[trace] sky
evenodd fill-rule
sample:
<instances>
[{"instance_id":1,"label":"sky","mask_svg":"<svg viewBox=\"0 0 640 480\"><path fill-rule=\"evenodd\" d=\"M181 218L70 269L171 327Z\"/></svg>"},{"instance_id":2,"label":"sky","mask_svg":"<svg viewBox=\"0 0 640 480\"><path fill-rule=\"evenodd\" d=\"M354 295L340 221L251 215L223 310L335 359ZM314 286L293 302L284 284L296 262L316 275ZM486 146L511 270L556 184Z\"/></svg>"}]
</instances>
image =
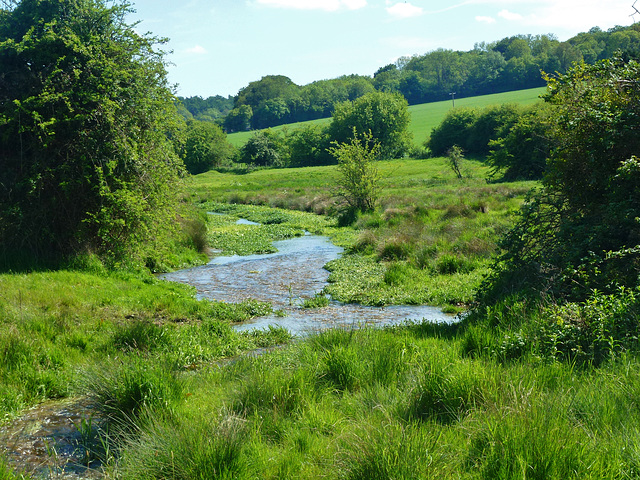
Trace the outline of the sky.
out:
<instances>
[{"instance_id":1,"label":"sky","mask_svg":"<svg viewBox=\"0 0 640 480\"><path fill-rule=\"evenodd\" d=\"M132 0L135 11L128 21L139 21L136 31L170 39L162 48L172 52L165 58L171 63L167 68L170 82L177 86L176 94L186 97L193 96L236 95L241 88L267 75L285 75L299 85L350 74L373 75L378 68L394 62L401 56L421 55L439 48L468 51L477 43L494 41L517 34L553 34L561 41L597 26L605 30L617 25L629 25L640 19L633 5L640 10L640 0L379 0Z\"/></svg>"}]
</instances>

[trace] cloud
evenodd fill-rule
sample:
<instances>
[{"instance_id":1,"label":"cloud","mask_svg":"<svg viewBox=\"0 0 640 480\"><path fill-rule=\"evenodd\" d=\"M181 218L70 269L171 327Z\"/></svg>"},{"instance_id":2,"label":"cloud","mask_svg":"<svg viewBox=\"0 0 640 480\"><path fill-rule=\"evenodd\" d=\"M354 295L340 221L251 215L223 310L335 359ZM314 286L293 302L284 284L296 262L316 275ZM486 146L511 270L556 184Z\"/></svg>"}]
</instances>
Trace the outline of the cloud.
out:
<instances>
[{"instance_id":1,"label":"cloud","mask_svg":"<svg viewBox=\"0 0 640 480\"><path fill-rule=\"evenodd\" d=\"M498 14L498 16L507 20L512 21L520 20L523 18L521 14L511 12L506 9L502 9Z\"/></svg>"},{"instance_id":2,"label":"cloud","mask_svg":"<svg viewBox=\"0 0 640 480\"><path fill-rule=\"evenodd\" d=\"M415 6L409 3L403 2L405 3L397 3L390 7L385 8L389 14L397 18L408 18L422 15L424 12L423 8Z\"/></svg>"},{"instance_id":3,"label":"cloud","mask_svg":"<svg viewBox=\"0 0 640 480\"><path fill-rule=\"evenodd\" d=\"M201 55L206 54L208 53L206 49L203 47L199 45L195 45L194 47L189 48L185 50L186 53L193 54Z\"/></svg>"},{"instance_id":4,"label":"cloud","mask_svg":"<svg viewBox=\"0 0 640 480\"><path fill-rule=\"evenodd\" d=\"M477 22L491 24L495 23L496 21L493 17L485 16L476 16L475 19Z\"/></svg>"},{"instance_id":5,"label":"cloud","mask_svg":"<svg viewBox=\"0 0 640 480\"><path fill-rule=\"evenodd\" d=\"M313 10L336 11L345 8L349 10L356 10L365 7L367 4L367 0L256 0L257 4L269 7L280 8L304 10Z\"/></svg>"}]
</instances>

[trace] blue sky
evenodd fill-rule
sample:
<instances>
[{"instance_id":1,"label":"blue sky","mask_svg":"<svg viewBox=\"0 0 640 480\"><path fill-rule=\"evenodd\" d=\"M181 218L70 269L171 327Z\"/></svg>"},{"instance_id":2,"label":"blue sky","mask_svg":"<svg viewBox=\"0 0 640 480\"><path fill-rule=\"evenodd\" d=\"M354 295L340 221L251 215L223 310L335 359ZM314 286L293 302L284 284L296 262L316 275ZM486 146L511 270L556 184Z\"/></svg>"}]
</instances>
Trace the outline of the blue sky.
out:
<instances>
[{"instance_id":1,"label":"blue sky","mask_svg":"<svg viewBox=\"0 0 640 480\"><path fill-rule=\"evenodd\" d=\"M235 95L241 88L265 75L286 75L299 85L352 73L371 75L380 67L393 62L401 56L421 54L440 48L468 51L478 42L491 42L511 35L554 33L561 41L597 25L604 30L617 25L627 25L640 20L640 14L632 17L634 0L463 0L450 2L438 0L184 0L132 0L137 13L130 19L142 21L136 30L171 39L165 48L174 52L166 58L173 64L168 68L170 81L178 85L177 95L186 96Z\"/></svg>"}]
</instances>

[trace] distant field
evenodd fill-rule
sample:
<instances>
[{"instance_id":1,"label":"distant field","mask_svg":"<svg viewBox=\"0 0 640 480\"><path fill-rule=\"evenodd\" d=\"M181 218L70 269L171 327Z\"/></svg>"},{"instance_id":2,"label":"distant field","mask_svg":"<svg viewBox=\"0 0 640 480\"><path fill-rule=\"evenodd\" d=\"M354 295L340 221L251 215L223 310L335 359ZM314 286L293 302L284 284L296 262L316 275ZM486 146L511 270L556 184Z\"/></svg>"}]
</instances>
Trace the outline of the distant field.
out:
<instances>
[{"instance_id":1,"label":"distant field","mask_svg":"<svg viewBox=\"0 0 640 480\"><path fill-rule=\"evenodd\" d=\"M448 110L452 108L452 102L449 100L410 106L409 109L412 119L409 129L413 135L415 144L420 145L426 140L432 129L440 123ZM507 103L516 103L527 105L539 101L539 96L545 91L545 87L488 95L455 99L455 107L478 107L482 108L491 105ZM251 136L254 132L239 132L228 135L229 142L237 147L241 147ZM327 124L331 118L322 119L273 127L273 130L294 129L304 125L317 124Z\"/></svg>"}]
</instances>

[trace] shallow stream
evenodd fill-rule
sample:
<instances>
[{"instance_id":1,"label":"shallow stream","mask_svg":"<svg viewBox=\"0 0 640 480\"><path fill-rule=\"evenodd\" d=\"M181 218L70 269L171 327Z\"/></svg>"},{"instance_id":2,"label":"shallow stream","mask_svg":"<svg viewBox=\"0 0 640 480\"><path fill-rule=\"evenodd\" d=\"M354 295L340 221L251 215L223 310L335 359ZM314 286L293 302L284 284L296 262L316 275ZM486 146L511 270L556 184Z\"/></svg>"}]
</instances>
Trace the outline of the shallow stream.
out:
<instances>
[{"instance_id":1,"label":"shallow stream","mask_svg":"<svg viewBox=\"0 0 640 480\"><path fill-rule=\"evenodd\" d=\"M197 290L197 297L229 302L237 302L249 298L272 303L275 310L283 311L285 316L275 315L257 318L235 327L239 330L266 328L270 325L282 326L295 335L303 335L311 332L334 327L348 328L368 325L381 326L399 324L409 320L441 322L452 322L454 317L443 313L437 308L425 306L394 306L381 308L331 302L326 308L306 309L301 307L303 301L321 291L327 283L329 272L322 267L342 254L342 249L332 244L328 238L314 235L304 236L273 243L278 253L246 256L222 256L212 259L209 264L162 275L165 280L193 285ZM93 434L99 422L96 418L92 426L86 422L91 418L91 407L86 400L73 399L39 405L11 424L0 429L0 450L14 467L35 474L36 478L75 479L100 478L99 461L87 457L87 451L84 446L83 435Z\"/></svg>"},{"instance_id":2,"label":"shallow stream","mask_svg":"<svg viewBox=\"0 0 640 480\"><path fill-rule=\"evenodd\" d=\"M167 280L189 284L196 288L198 297L227 302L236 302L249 298L272 303L275 310L281 310L286 316L276 315L257 318L237 326L238 330L266 328L270 325L282 326L295 335L299 335L327 328L371 325L380 326L400 324L408 320L442 322L452 322L453 316L442 313L438 308L426 306L405 306L371 307L333 302L326 307L314 309L301 308L303 301L321 291L327 283L329 272L323 268L326 263L342 255L342 249L332 244L326 236L306 235L273 243L279 252L272 254L241 256L223 256L214 258L206 265L170 273L161 276Z\"/></svg>"}]
</instances>

